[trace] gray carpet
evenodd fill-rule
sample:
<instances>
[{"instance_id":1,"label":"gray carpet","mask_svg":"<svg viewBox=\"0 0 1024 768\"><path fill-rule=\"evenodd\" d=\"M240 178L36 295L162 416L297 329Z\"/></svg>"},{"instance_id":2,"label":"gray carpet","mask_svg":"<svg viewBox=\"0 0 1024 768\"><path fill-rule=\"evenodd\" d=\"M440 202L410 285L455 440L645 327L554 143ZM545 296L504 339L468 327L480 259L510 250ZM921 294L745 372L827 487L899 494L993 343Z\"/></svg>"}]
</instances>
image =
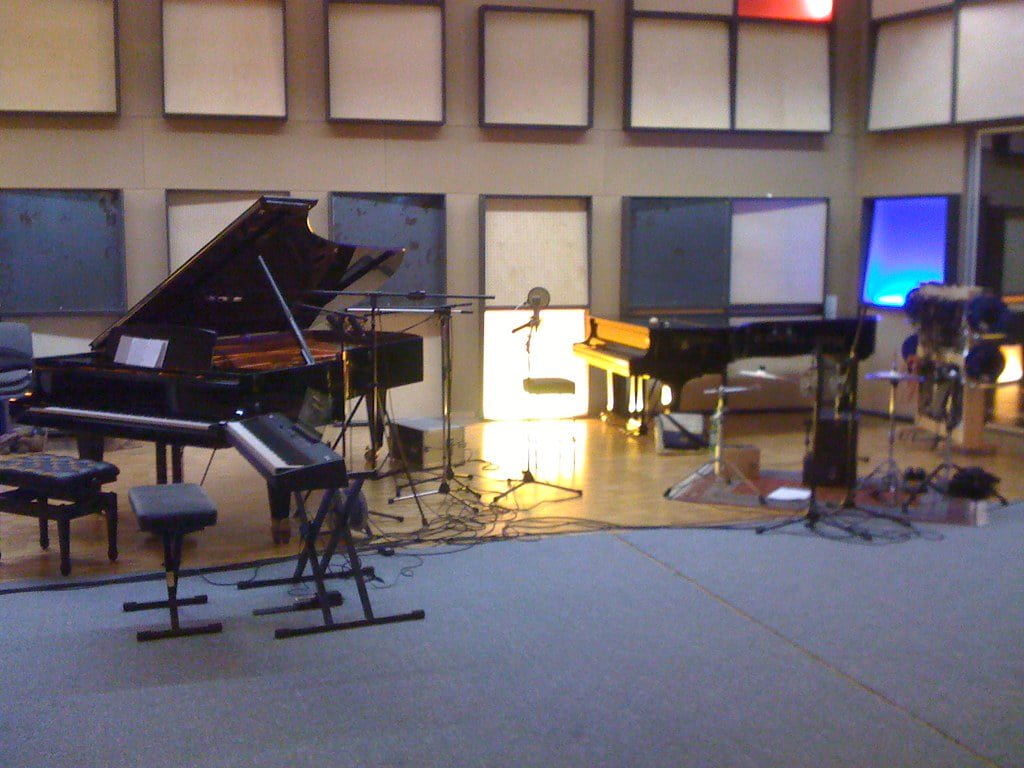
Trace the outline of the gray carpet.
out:
<instances>
[{"instance_id":1,"label":"gray carpet","mask_svg":"<svg viewBox=\"0 0 1024 768\"><path fill-rule=\"evenodd\" d=\"M369 559L391 588L371 591L378 614L424 608L427 620L288 640L273 640L273 628L316 622L312 615L252 617L251 610L291 599L283 588L241 591L192 578L182 582L182 594L206 591L211 604L183 609L186 620L221 618L224 634L137 644L134 630L166 621L166 612L123 614L123 600L159 598L163 582L126 583L81 590L0 595L0 765L13 767L218 766L809 766L1024 766L1024 511L998 510L989 528L929 528L943 536L881 546L822 540L797 528L761 537L747 531L670 530L591 534L489 544L422 560L406 557ZM357 614L352 584L339 582L349 601L337 613L345 619ZM246 571L209 576L224 583L253 575ZM259 574L288 573L290 565L277 565Z\"/></svg>"}]
</instances>

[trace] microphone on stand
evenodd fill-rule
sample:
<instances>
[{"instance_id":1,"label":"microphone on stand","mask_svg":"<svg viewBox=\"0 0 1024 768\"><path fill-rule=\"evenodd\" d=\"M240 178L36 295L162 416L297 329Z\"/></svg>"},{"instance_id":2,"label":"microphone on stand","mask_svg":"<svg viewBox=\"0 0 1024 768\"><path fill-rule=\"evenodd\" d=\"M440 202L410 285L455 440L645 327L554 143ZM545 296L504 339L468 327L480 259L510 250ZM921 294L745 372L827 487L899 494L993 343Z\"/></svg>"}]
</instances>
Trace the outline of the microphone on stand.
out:
<instances>
[{"instance_id":1,"label":"microphone on stand","mask_svg":"<svg viewBox=\"0 0 1024 768\"><path fill-rule=\"evenodd\" d=\"M544 288L539 286L530 289L527 295L524 305L528 305L532 312L531 318L525 323L511 331L514 333L525 328L529 328L534 329L538 328L541 322L540 312L550 304L550 293Z\"/></svg>"}]
</instances>

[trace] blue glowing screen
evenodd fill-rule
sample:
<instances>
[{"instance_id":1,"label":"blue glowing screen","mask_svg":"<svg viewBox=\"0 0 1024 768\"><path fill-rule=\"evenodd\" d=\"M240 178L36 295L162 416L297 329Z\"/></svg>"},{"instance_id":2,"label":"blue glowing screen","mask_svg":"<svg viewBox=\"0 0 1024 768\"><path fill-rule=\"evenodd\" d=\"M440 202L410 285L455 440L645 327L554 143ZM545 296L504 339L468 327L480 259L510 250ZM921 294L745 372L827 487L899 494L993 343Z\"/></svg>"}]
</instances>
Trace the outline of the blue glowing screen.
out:
<instances>
[{"instance_id":1,"label":"blue glowing screen","mask_svg":"<svg viewBox=\"0 0 1024 768\"><path fill-rule=\"evenodd\" d=\"M928 197L880 198L871 201L862 298L865 303L876 306L902 307L909 291L923 282L945 282L949 249L950 215L950 198L945 196Z\"/></svg>"}]
</instances>

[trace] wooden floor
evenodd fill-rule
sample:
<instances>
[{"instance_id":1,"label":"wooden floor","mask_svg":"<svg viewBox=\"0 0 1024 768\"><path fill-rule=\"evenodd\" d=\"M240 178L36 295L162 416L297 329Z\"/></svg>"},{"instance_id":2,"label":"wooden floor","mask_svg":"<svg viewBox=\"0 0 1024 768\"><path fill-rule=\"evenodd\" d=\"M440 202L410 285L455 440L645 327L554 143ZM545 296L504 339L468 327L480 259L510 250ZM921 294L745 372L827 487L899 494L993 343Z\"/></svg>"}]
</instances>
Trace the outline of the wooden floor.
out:
<instances>
[{"instance_id":1,"label":"wooden floor","mask_svg":"<svg viewBox=\"0 0 1024 768\"><path fill-rule=\"evenodd\" d=\"M434 474L417 486L422 496L390 503L404 474L366 484L366 495L372 511L405 517L401 524L374 514L371 525L382 542L402 546L415 542L459 541L494 535L518 536L593 530L606 526L693 526L757 520L788 513L673 501L662 498L665 490L694 472L710 458L706 452L658 453L652 435L632 439L597 419L548 422L489 422L466 426L465 462L457 467L451 493L435 494L441 484ZM220 508L218 525L188 537L183 559L185 568L241 563L292 555L297 551L297 535L288 545L272 543L264 480L235 451L186 450L185 480L202 483ZM107 561L103 521L97 515L72 522L72 571L69 580L160 570L162 553L158 539L138 531L126 497L129 488L154 482L152 445L126 442L108 447L107 459L122 469L115 486L120 502L119 560L114 564ZM805 414L748 415L734 413L727 424L726 443L757 446L762 470L800 470L805 449ZM59 577L56 534L48 551L39 549L36 520L0 514L0 582ZM1024 473L1019 472L1020 450L1001 443L992 454L952 457L961 466L981 466L1001 478L999 492L1011 500L1024 498ZM929 471L944 460L933 440L906 425L899 425L895 459L901 468L920 467ZM860 476L865 475L887 457L888 429L885 420L864 416L859 437ZM541 485L529 485L491 505L493 498L509 488L508 479L519 479L530 457L537 478L584 490L581 498L557 501L570 495ZM348 451L350 467L362 468L363 447L357 434ZM47 451L71 454L71 444L52 440ZM480 500L462 488L468 487L480 494Z\"/></svg>"}]
</instances>

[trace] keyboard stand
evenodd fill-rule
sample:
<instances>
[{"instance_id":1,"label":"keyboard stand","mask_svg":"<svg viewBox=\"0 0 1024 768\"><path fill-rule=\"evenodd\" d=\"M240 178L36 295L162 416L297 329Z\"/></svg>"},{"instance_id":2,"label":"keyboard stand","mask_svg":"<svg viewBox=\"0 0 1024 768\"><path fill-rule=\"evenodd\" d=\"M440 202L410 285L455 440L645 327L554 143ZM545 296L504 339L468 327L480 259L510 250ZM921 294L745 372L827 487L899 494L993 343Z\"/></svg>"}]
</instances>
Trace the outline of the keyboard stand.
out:
<instances>
[{"instance_id":1,"label":"keyboard stand","mask_svg":"<svg viewBox=\"0 0 1024 768\"><path fill-rule=\"evenodd\" d=\"M426 613L422 610L384 616L375 616L366 584L367 576L373 577L372 569L362 567L351 533L351 520L357 515L363 482L374 473L349 474L349 483L344 503L339 503L340 488L327 489L313 519L309 520L301 503L298 510L302 535L302 545L294 574L290 577L240 584L239 589L278 584L293 584L313 580L317 590L313 597L281 606L254 610L253 615L267 615L319 609L324 623L305 627L284 627L275 630L275 638L279 639L368 626L424 619ZM335 620L332 609L342 604L341 594L327 590L325 582L330 578L349 577L355 581L363 613L362 619L339 622ZM332 558L337 551L339 544L344 546L351 567L342 573L329 574L328 569ZM323 552L317 550L317 542L328 515L333 515L334 526ZM312 574L303 575L308 564Z\"/></svg>"}]
</instances>

